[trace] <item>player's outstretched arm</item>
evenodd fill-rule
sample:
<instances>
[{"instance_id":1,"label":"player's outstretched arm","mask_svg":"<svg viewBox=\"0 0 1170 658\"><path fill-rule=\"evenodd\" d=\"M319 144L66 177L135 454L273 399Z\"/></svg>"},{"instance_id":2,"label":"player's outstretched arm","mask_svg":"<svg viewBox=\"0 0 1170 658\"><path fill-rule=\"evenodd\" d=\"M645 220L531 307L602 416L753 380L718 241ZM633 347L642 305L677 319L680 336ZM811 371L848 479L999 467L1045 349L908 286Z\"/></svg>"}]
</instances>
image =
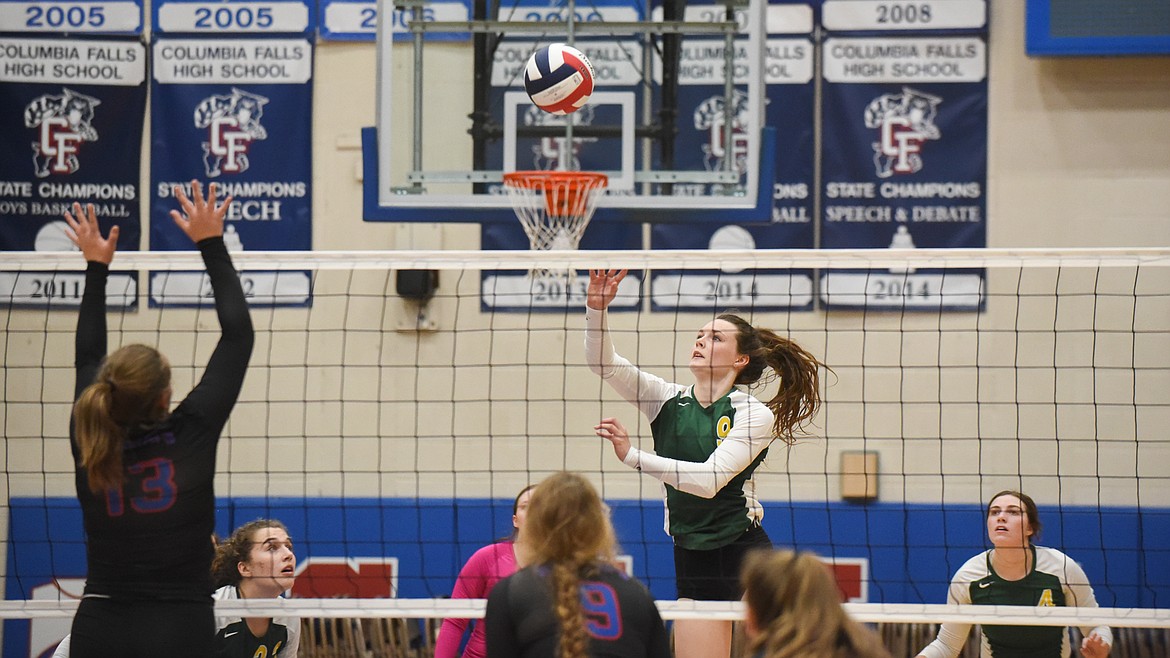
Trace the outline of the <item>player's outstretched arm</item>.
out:
<instances>
[{"instance_id":1,"label":"player's outstretched arm","mask_svg":"<svg viewBox=\"0 0 1170 658\"><path fill-rule=\"evenodd\" d=\"M65 233L80 250L87 263L85 287L80 306L75 337L75 365L76 375L74 399L93 381L107 352L106 291L109 265L113 259L120 230L116 225L111 229L108 237L103 238L92 203L84 209L79 203L73 203L73 213L64 212L64 218L68 226Z\"/></svg>"},{"instance_id":2,"label":"player's outstretched arm","mask_svg":"<svg viewBox=\"0 0 1170 658\"><path fill-rule=\"evenodd\" d=\"M193 179L191 183L192 193L190 198L180 186L174 186L173 192L180 205L180 210L171 210L170 215L175 224L196 244L205 239L222 236L224 232L224 219L233 197L229 196L220 204L216 204L217 184L213 182L208 185L208 197L204 197L201 184Z\"/></svg>"},{"instance_id":3,"label":"player's outstretched arm","mask_svg":"<svg viewBox=\"0 0 1170 658\"><path fill-rule=\"evenodd\" d=\"M254 332L245 296L238 276L222 238L226 213L232 199L228 197L221 203L217 203L217 183L210 183L206 198L199 182L192 180L190 197L177 185L173 191L182 211L171 210L171 216L177 226L199 247L210 280L221 330L221 337L198 384L182 403L206 417L213 426L222 427L240 392L254 343Z\"/></svg>"},{"instance_id":4,"label":"player's outstretched arm","mask_svg":"<svg viewBox=\"0 0 1170 658\"><path fill-rule=\"evenodd\" d=\"M120 231L119 226L112 226L108 238L103 238L97 221L93 204L87 204L84 211L80 203L74 202L72 213L66 211L63 216L69 228L65 232L67 236L81 251L83 256L87 262L96 262L109 265L113 259Z\"/></svg>"},{"instance_id":5,"label":"player's outstretched arm","mask_svg":"<svg viewBox=\"0 0 1170 658\"><path fill-rule=\"evenodd\" d=\"M620 283L628 273L627 269L617 270L611 269L607 270L591 269L589 273L590 278L587 293L587 307L596 310L605 310L615 298Z\"/></svg>"}]
</instances>

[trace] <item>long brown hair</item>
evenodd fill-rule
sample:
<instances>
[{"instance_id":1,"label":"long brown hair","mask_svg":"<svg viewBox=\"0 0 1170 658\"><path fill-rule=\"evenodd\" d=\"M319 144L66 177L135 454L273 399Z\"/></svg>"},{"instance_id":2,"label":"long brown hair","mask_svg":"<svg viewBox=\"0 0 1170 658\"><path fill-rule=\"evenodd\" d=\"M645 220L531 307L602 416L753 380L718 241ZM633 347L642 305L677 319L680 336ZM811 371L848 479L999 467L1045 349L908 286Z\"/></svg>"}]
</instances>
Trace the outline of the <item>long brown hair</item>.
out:
<instances>
[{"instance_id":1,"label":"long brown hair","mask_svg":"<svg viewBox=\"0 0 1170 658\"><path fill-rule=\"evenodd\" d=\"M559 621L560 633L559 658L585 658L588 650L588 638L579 590L581 575L591 572L601 561L614 561L616 543L613 528L604 504L595 488L582 476L567 472L560 472L546 478L533 491L522 533L531 546L535 564L549 566L552 575L555 613Z\"/></svg>"},{"instance_id":2,"label":"long brown hair","mask_svg":"<svg viewBox=\"0 0 1170 658\"><path fill-rule=\"evenodd\" d=\"M133 428L162 421L168 411L158 402L171 383L170 366L157 350L146 345L132 344L118 349L105 359L94 381L82 391L73 408L74 427L83 466L87 469L89 488L95 494L121 487L124 479L122 459L123 443L128 431Z\"/></svg>"},{"instance_id":3,"label":"long brown hair","mask_svg":"<svg viewBox=\"0 0 1170 658\"><path fill-rule=\"evenodd\" d=\"M217 544L211 567L211 572L215 589L228 585L238 585L242 579L238 566L240 562L249 563L253 542L253 535L260 530L270 528L277 528L288 534L287 528L282 522L272 519L257 519L241 526L235 530L229 538Z\"/></svg>"},{"instance_id":4,"label":"long brown hair","mask_svg":"<svg viewBox=\"0 0 1170 658\"><path fill-rule=\"evenodd\" d=\"M741 573L741 584L745 590L744 601L759 633L752 641L750 651L771 658L890 658L879 637L871 630L848 617L840 601L840 591L827 566L811 553L763 550L748 554Z\"/></svg>"},{"instance_id":5,"label":"long brown hair","mask_svg":"<svg viewBox=\"0 0 1170 658\"><path fill-rule=\"evenodd\" d=\"M766 369L770 368L780 380L780 385L775 395L765 403L774 414L773 434L788 444L795 443L795 434L804 432L803 426L816 414L821 404L819 377L819 368L830 369L813 355L795 342L768 329L755 327L739 316L731 313L723 313L716 318L732 323L737 329L737 349L739 353L749 357L749 362L739 373L736 384L750 386L756 384L764 375Z\"/></svg>"}]
</instances>

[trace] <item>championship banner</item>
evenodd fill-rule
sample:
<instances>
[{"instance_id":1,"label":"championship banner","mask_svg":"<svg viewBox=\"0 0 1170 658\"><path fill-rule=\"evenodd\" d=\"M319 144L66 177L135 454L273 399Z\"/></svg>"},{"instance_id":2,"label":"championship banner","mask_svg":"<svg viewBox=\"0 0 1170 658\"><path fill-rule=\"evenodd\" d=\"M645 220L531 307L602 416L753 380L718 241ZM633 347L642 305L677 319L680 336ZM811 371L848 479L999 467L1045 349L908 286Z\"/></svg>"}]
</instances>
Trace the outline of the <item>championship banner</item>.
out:
<instances>
[{"instance_id":1,"label":"championship banner","mask_svg":"<svg viewBox=\"0 0 1170 658\"><path fill-rule=\"evenodd\" d=\"M72 211L73 203L93 204L104 234L115 224L121 228L118 250L138 250L141 236L140 167L146 96L146 50L140 41L123 39L1 38L0 43L0 154L0 251L76 251L65 233L64 211ZM0 303L70 309L79 306L84 287L84 262L79 254L75 272L0 272ZM111 307L131 308L137 304L137 277L135 273L113 272L107 282L107 299Z\"/></svg>"},{"instance_id":2,"label":"championship banner","mask_svg":"<svg viewBox=\"0 0 1170 658\"><path fill-rule=\"evenodd\" d=\"M203 35L218 37L229 35L299 35L306 36L314 29L313 14L308 3L303 0L158 0L152 4L154 20L153 26L155 35L164 34Z\"/></svg>"},{"instance_id":3,"label":"championship banner","mask_svg":"<svg viewBox=\"0 0 1170 658\"><path fill-rule=\"evenodd\" d=\"M779 310L811 310L813 306L813 273L807 270L767 270L726 268L722 270L655 270L651 278L650 294L652 311L670 311L685 310L712 313L734 308L746 312L757 312ZM739 249L784 249L795 247L790 241L791 233L784 224L750 225L728 224L721 226L707 224L661 225L652 226L652 245L654 249L708 249L713 251Z\"/></svg>"},{"instance_id":4,"label":"championship banner","mask_svg":"<svg viewBox=\"0 0 1170 658\"><path fill-rule=\"evenodd\" d=\"M568 116L550 114L537 107L523 91L524 67L536 45L530 35L502 38L495 50L490 80L494 120L505 129L502 149L489 149L487 167L508 171L568 169L589 172L616 172L633 168L633 163L623 161L623 145L620 137L575 136L525 137L519 132L526 127L567 127L570 116L575 127L632 124L637 111L636 89L642 78L638 66L644 48L637 38L579 38L573 45L589 58L595 69L597 90L583 108ZM584 272L568 276L530 277L529 273L500 271L481 274L481 305L485 310L526 312L541 310L563 312L567 309L583 309L588 277ZM597 224L588 225L580 239L579 249L620 250L642 248L641 225ZM485 224L481 230L481 248L485 250L531 249L531 244L517 217L516 223ZM611 0L577 8L576 21L639 21L641 11L627 0ZM566 7L552 2L525 1L500 13L500 20L540 22L565 21ZM611 310L636 310L640 304L641 272L631 272L624 282ZM611 193L633 190L632 175L627 179L610 176L607 187ZM505 194L502 184L491 184L491 193Z\"/></svg>"},{"instance_id":5,"label":"championship banner","mask_svg":"<svg viewBox=\"0 0 1170 658\"><path fill-rule=\"evenodd\" d=\"M142 0L87 0L81 1L59 0L0 0L0 31L16 33L35 33L60 35L64 33L96 35L140 35L143 30L143 13Z\"/></svg>"},{"instance_id":6,"label":"championship banner","mask_svg":"<svg viewBox=\"0 0 1170 658\"><path fill-rule=\"evenodd\" d=\"M776 134L774 153L760 156L776 158L772 222L764 225L728 225L713 214L709 223L652 226L651 249L761 249L812 248L814 244L814 80L813 9L806 3L768 5L766 16L768 37L765 44L766 124ZM663 311L738 308L760 311L812 309L813 274L809 271L654 271L650 289L653 310ZM725 138L724 43L722 39L691 38L682 40L679 86L679 134L674 155L680 169L722 170L727 156ZM733 136L746 134L735 106L748 102L744 88L747 39L738 39L731 125L733 150L747 143ZM724 21L725 9L720 5L688 5L684 19L691 21ZM719 194L719 184L690 183L673 185L675 195ZM747 174L745 153L731 154L740 176ZM740 24L749 19L742 10L736 13ZM656 73L661 77L661 59Z\"/></svg>"},{"instance_id":7,"label":"championship banner","mask_svg":"<svg viewBox=\"0 0 1170 658\"><path fill-rule=\"evenodd\" d=\"M501 270L481 273L481 310L486 311L526 313L536 311L564 312L569 309L584 311L589 278L587 272L557 273L550 276L531 275L527 272ZM641 248L642 240L641 224L611 223L591 223L585 230L579 245L580 250L632 250ZM524 250L531 246L518 218L515 223L484 223L481 229L483 250L495 249ZM618 294L608 309L613 312L636 311L641 307L641 283L645 272L632 269L620 285Z\"/></svg>"},{"instance_id":8,"label":"championship banner","mask_svg":"<svg viewBox=\"0 0 1170 658\"><path fill-rule=\"evenodd\" d=\"M180 39L160 36L153 45L151 194L151 250L190 250L191 242L173 223L168 213L177 206L171 190L177 185L189 191L190 180L218 184L220 199L230 194L234 199L227 213L225 239L230 250L311 250L311 177L312 43L305 38ZM310 279L308 271L272 272L248 271L240 274L251 305L302 305L310 302ZM188 305L211 304L210 286L206 273L151 273L150 305Z\"/></svg>"},{"instance_id":9,"label":"championship banner","mask_svg":"<svg viewBox=\"0 0 1170 658\"><path fill-rule=\"evenodd\" d=\"M777 130L777 182L789 187L775 194L781 210L773 214L773 222L803 225L804 238L795 236L793 247L812 247L811 219L814 148L814 48L811 37L814 27L812 7L806 3L770 4L766 9L766 34L764 69L766 125ZM680 56L678 130L675 159L679 169L722 170L727 159L725 139L725 47L723 38L683 37ZM742 109L747 102L747 38L734 40L733 79L735 86L731 100L732 162L737 172L744 176L746 140ZM720 22L726 20L724 5L689 5L683 19L690 22ZM700 195L720 192L721 184L674 184L675 195ZM655 53L655 80L662 82L662 60ZM743 9L736 12L736 21L743 26L751 17ZM662 18L662 8L655 8L654 17Z\"/></svg>"},{"instance_id":10,"label":"championship banner","mask_svg":"<svg viewBox=\"0 0 1170 658\"><path fill-rule=\"evenodd\" d=\"M320 38L325 41L359 41L372 42L376 40L378 20L378 0L320 0ZM469 0L438 0L419 5L418 12L424 22L444 21L461 22L471 20L472 14ZM411 23L415 18L414 9L395 7L391 14L392 32L396 40L413 38ZM471 33L429 32L422 33L425 40L445 41L468 40Z\"/></svg>"},{"instance_id":11,"label":"championship banner","mask_svg":"<svg viewBox=\"0 0 1170 658\"><path fill-rule=\"evenodd\" d=\"M515 126L518 130L504 133L504 149L489 149L486 165L491 169L514 170L538 170L561 169L585 171L618 171L622 169L622 145L619 137L585 137L575 134L571 141L562 136L537 138L520 136L520 129L531 127L565 127L571 118L574 126L618 125L637 111L635 94L642 79L640 67L644 47L638 37L619 38L579 37L572 46L583 52L594 66L596 90L587 104L568 117L541 111L524 93L524 68L531 54L539 46L561 38L549 36L535 41L531 34L501 38L493 53L490 82L493 119L499 126ZM535 0L525 0L500 12L499 20L557 24L566 20L567 9L560 3ZM608 0L577 8L576 20L585 23L641 20L640 10L628 0ZM633 181L610 180L609 189L632 189ZM502 186L497 184L491 191L503 193Z\"/></svg>"},{"instance_id":12,"label":"championship banner","mask_svg":"<svg viewBox=\"0 0 1170 658\"><path fill-rule=\"evenodd\" d=\"M979 0L916 3L912 13L903 5L895 15L887 2L828 0L822 17L828 30L866 32L857 36L832 33L823 43L822 176L821 247L828 249L978 248L986 246L986 190L988 111L987 54L985 7ZM826 308L977 310L984 301L984 272L980 270L897 270L828 271L821 275L821 299ZM938 27L953 28L962 32L938 33Z\"/></svg>"}]
</instances>

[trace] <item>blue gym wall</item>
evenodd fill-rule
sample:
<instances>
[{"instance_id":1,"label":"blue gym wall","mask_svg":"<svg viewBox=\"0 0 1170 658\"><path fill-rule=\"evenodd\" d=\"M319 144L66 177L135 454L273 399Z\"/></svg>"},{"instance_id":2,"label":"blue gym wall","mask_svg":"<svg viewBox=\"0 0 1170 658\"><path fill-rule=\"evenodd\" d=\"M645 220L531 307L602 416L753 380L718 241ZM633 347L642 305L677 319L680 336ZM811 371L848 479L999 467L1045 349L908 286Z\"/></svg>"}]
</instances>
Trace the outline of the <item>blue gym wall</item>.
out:
<instances>
[{"instance_id":1,"label":"blue gym wall","mask_svg":"<svg viewBox=\"0 0 1170 658\"><path fill-rule=\"evenodd\" d=\"M238 498L219 500L216 531L223 536L242 523L261 517L280 518L291 530L299 563L308 558L397 557L399 598L448 596L456 573L474 550L511 532L511 500L462 499L364 499L306 498ZM770 502L765 502L765 527L777 546L793 546L826 556L864 558L869 562L869 601L943 603L948 579L966 559L987 546L981 505L928 505ZM1042 508L1043 535L1039 543L1061 549L1083 564L1101 605L1107 607L1170 607L1170 508ZM32 588L48 583L51 578L81 578L86 574L80 509L74 498L12 498L7 561L6 600L27 599ZM622 551L633 558L634 574L648 584L657 599L674 599L672 547L662 529L663 514L660 501L609 500ZM28 656L28 621L5 621L4 658Z\"/></svg>"}]
</instances>

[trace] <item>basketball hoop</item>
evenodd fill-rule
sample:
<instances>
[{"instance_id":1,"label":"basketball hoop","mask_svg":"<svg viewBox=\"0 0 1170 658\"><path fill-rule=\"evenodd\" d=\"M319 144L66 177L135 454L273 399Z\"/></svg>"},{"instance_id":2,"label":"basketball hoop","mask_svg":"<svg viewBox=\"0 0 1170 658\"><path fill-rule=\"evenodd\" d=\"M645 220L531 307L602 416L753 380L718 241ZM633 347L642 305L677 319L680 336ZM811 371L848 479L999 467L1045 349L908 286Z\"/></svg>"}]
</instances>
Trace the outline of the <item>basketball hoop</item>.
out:
<instances>
[{"instance_id":1,"label":"basketball hoop","mask_svg":"<svg viewBox=\"0 0 1170 658\"><path fill-rule=\"evenodd\" d=\"M574 250L578 248L583 233L595 211L598 200L608 182L607 176L599 173L568 171L518 171L503 174L504 186L515 212L528 236L532 250ZM545 270L531 272L535 275L551 275L556 273Z\"/></svg>"}]
</instances>

